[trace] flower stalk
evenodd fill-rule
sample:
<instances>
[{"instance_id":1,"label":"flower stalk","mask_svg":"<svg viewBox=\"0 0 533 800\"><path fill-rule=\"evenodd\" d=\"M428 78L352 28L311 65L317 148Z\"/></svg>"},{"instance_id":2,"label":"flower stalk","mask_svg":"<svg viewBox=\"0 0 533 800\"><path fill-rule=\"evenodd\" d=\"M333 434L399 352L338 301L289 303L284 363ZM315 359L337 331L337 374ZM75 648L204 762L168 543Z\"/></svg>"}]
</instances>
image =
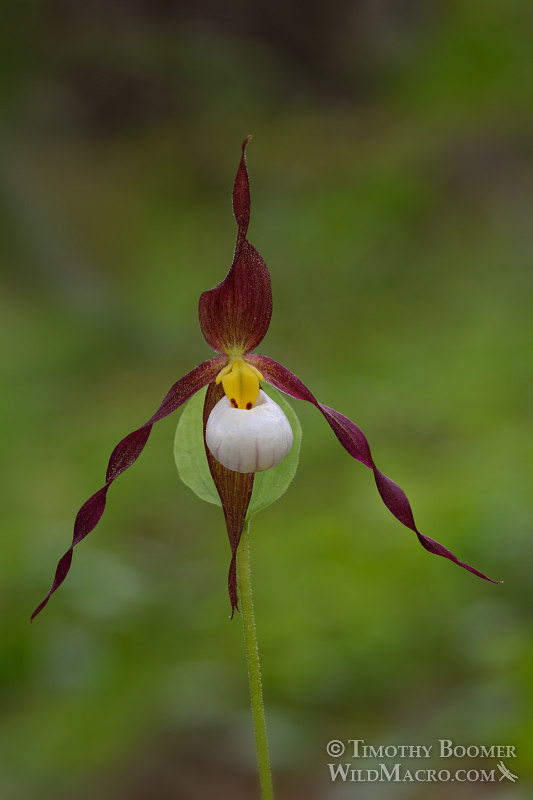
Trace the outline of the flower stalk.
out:
<instances>
[{"instance_id":1,"label":"flower stalk","mask_svg":"<svg viewBox=\"0 0 533 800\"><path fill-rule=\"evenodd\" d=\"M247 532L242 536L238 549L238 580L244 641L248 671L250 697L256 745L261 793L262 800L273 800L273 791L262 688L261 671L252 594L252 585L250 561L250 525L248 521Z\"/></svg>"}]
</instances>

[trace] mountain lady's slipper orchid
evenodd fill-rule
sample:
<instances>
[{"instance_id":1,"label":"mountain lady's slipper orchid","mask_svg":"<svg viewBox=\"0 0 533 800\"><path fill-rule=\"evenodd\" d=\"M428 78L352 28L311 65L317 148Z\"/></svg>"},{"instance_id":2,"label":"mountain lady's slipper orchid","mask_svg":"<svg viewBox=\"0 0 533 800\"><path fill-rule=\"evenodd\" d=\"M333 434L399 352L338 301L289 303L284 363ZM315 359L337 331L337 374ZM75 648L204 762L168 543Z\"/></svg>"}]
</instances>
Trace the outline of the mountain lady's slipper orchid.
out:
<instances>
[{"instance_id":1,"label":"mountain lady's slipper orchid","mask_svg":"<svg viewBox=\"0 0 533 800\"><path fill-rule=\"evenodd\" d=\"M199 321L205 339L217 354L178 380L171 388L157 411L146 423L123 439L112 452L107 468L105 484L85 502L76 516L72 544L59 561L51 590L32 615L32 619L42 610L69 572L74 547L97 525L105 509L107 493L113 481L136 461L146 444L154 424L175 411L203 387L207 385L203 416L205 450L211 474L222 503L232 553L228 581L232 613L238 606L236 571L236 555L252 493L255 472L268 469L281 461L290 449L292 442L292 430L281 408L259 388L264 380L293 398L311 403L321 412L341 444L351 456L372 470L379 494L390 512L404 525L413 531L424 548L432 553L446 558L487 581L497 583L473 567L461 561L449 550L417 529L409 502L403 490L376 467L365 435L351 420L332 408L320 403L296 375L269 357L252 352L266 335L272 312L272 298L269 272L262 258L246 238L250 215L249 183L245 158L246 147L250 136L242 144L242 154L233 188L233 209L238 231L233 263L225 279L218 285L202 294L199 303Z\"/></svg>"}]
</instances>

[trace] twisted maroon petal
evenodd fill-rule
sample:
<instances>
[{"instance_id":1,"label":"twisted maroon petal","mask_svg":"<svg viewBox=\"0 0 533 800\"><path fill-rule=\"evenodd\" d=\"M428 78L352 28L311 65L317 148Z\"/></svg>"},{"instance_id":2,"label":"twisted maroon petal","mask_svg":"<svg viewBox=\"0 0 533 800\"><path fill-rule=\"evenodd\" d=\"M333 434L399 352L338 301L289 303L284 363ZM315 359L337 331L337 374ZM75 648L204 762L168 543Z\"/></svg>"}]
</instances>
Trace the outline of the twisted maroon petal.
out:
<instances>
[{"instance_id":1,"label":"twisted maroon petal","mask_svg":"<svg viewBox=\"0 0 533 800\"><path fill-rule=\"evenodd\" d=\"M308 401L317 407L326 419L339 441L351 456L373 470L375 481L380 495L387 508L401 523L415 532L422 546L430 552L448 559L483 579L495 583L502 582L493 580L473 567L461 561L449 550L435 540L423 534L417 529L409 501L403 490L393 481L381 472L374 463L368 442L362 431L350 420L339 412L318 402L314 396L298 377L283 366L268 357L253 353L247 357L263 374L266 380L280 390L297 399Z\"/></svg>"},{"instance_id":2,"label":"twisted maroon petal","mask_svg":"<svg viewBox=\"0 0 533 800\"><path fill-rule=\"evenodd\" d=\"M72 544L58 563L53 583L49 593L32 614L31 620L44 608L51 596L64 581L70 569L74 546L92 531L99 521L105 509L107 492L114 480L135 462L143 450L150 435L154 423L164 418L174 411L200 389L212 380L225 362L224 358L216 357L201 364L175 383L168 392L158 410L143 426L126 436L114 449L110 457L106 473L106 484L90 497L79 510L75 520Z\"/></svg>"},{"instance_id":3,"label":"twisted maroon petal","mask_svg":"<svg viewBox=\"0 0 533 800\"><path fill-rule=\"evenodd\" d=\"M269 272L263 259L246 238L250 214L250 201L249 184L245 158L246 145L251 137L247 137L242 146L242 155L233 187L233 208L238 231L233 263L225 279L214 288L202 293L199 302L199 320L202 331L209 345L216 351L222 353L237 349L247 352L253 349L261 342L269 327L272 311L272 298Z\"/></svg>"},{"instance_id":4,"label":"twisted maroon petal","mask_svg":"<svg viewBox=\"0 0 533 800\"><path fill-rule=\"evenodd\" d=\"M238 605L236 566L237 551L242 534L245 520L253 489L254 473L239 473L228 469L218 462L212 455L205 441L205 431L209 415L216 404L224 394L222 386L211 383L208 387L204 404L203 418L204 444L210 471L222 503L232 555L228 577L228 587L232 611L232 616Z\"/></svg>"}]
</instances>

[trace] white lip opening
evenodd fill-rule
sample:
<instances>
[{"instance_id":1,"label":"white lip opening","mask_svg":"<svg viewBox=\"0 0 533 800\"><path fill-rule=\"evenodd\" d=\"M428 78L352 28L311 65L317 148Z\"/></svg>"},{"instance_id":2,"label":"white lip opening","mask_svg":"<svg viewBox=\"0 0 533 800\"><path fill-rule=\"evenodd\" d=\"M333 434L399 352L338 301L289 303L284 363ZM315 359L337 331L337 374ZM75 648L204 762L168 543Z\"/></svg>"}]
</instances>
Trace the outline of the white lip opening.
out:
<instances>
[{"instance_id":1,"label":"white lip opening","mask_svg":"<svg viewBox=\"0 0 533 800\"><path fill-rule=\"evenodd\" d=\"M253 408L249 410L233 408L226 395L217 403L209 415L205 433L207 446L216 460L229 469L241 473L248 473L265 471L279 464L291 449L293 442L293 433L289 422L283 410L261 389Z\"/></svg>"}]
</instances>

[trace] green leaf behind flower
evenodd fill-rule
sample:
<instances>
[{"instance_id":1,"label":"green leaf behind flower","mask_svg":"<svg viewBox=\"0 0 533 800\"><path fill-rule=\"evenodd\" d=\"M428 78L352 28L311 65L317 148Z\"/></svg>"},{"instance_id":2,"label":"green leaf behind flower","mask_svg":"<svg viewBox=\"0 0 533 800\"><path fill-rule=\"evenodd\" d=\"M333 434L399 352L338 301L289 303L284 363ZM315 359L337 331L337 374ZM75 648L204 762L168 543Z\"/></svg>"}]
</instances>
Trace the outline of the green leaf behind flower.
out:
<instances>
[{"instance_id":1,"label":"green leaf behind flower","mask_svg":"<svg viewBox=\"0 0 533 800\"><path fill-rule=\"evenodd\" d=\"M221 502L210 473L204 447L203 432L203 411L206 391L206 387L195 394L187 403L179 419L174 440L174 458L180 478L200 499L213 504L221 506Z\"/></svg>"},{"instance_id":2,"label":"green leaf behind flower","mask_svg":"<svg viewBox=\"0 0 533 800\"><path fill-rule=\"evenodd\" d=\"M180 479L202 500L220 506L221 502L210 473L204 447L203 434L203 409L206 389L202 389L189 400L178 422L174 444L174 456ZM285 493L295 474L298 464L302 434L302 430L297 415L291 406L278 391L271 386L265 384L261 387L282 408L290 423L293 433L293 444L291 450L282 462L274 468L255 474L254 486L247 516L250 518L271 504Z\"/></svg>"}]
</instances>

